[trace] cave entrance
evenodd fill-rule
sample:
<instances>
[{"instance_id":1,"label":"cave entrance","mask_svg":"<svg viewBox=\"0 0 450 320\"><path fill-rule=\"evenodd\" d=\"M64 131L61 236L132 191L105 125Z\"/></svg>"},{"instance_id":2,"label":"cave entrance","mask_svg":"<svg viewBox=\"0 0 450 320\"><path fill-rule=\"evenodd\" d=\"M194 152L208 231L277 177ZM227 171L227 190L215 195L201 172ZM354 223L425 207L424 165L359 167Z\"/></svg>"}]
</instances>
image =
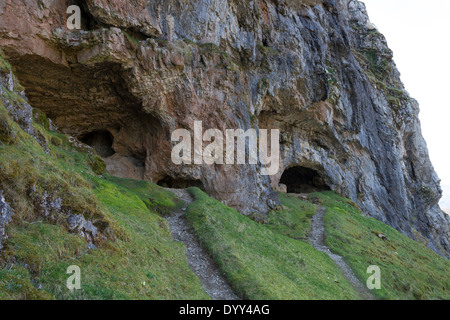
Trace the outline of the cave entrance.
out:
<instances>
[{"instance_id":1,"label":"cave entrance","mask_svg":"<svg viewBox=\"0 0 450 320\"><path fill-rule=\"evenodd\" d=\"M325 183L323 179L317 171L309 168L299 166L295 166L288 169L284 172L281 178L280 183L286 185L288 193L309 193L313 192L331 190L329 186Z\"/></svg>"},{"instance_id":2,"label":"cave entrance","mask_svg":"<svg viewBox=\"0 0 450 320\"><path fill-rule=\"evenodd\" d=\"M92 147L97 153L97 154L103 158L107 158L115 154L112 146L114 141L113 135L109 131L105 130L99 130L86 134L80 138L80 141Z\"/></svg>"},{"instance_id":3,"label":"cave entrance","mask_svg":"<svg viewBox=\"0 0 450 320\"><path fill-rule=\"evenodd\" d=\"M177 189L185 189L191 187L196 187L204 191L205 191L205 188L203 184L200 180L180 179L175 179L171 177L168 176L156 182L158 183L156 184L162 187Z\"/></svg>"}]
</instances>

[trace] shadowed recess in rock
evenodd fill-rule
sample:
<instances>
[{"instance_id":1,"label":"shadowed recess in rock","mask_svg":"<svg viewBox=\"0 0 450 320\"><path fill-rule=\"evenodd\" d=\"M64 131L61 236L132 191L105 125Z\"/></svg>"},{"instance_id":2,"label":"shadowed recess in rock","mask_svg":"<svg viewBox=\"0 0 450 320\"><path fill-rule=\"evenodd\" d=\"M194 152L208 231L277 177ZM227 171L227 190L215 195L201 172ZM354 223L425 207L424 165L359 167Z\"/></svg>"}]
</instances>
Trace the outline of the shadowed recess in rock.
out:
<instances>
[{"instance_id":1,"label":"shadowed recess in rock","mask_svg":"<svg viewBox=\"0 0 450 320\"><path fill-rule=\"evenodd\" d=\"M175 179L171 177L167 176L166 177L162 179L157 182L158 185L166 188L181 189L185 189L191 187L196 187L204 191L206 190L203 184L200 180L178 179L179 178Z\"/></svg>"},{"instance_id":2,"label":"shadowed recess in rock","mask_svg":"<svg viewBox=\"0 0 450 320\"><path fill-rule=\"evenodd\" d=\"M280 183L287 185L287 193L308 193L312 192L321 191L331 190L330 188L324 181L317 171L305 167L297 166L286 169L281 178Z\"/></svg>"},{"instance_id":3,"label":"shadowed recess in rock","mask_svg":"<svg viewBox=\"0 0 450 320\"><path fill-rule=\"evenodd\" d=\"M101 131L96 131L83 135L80 140L84 143L90 146L103 158L107 158L115 154L115 152L112 147L114 139L112 135L109 131L105 130L99 130Z\"/></svg>"}]
</instances>

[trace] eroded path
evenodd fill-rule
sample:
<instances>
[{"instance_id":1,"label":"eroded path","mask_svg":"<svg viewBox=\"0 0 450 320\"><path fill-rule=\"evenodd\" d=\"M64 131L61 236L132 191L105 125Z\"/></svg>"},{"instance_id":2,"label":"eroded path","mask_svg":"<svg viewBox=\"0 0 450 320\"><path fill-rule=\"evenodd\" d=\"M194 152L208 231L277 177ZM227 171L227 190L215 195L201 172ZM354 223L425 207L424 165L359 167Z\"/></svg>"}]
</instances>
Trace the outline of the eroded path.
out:
<instances>
[{"instance_id":1,"label":"eroded path","mask_svg":"<svg viewBox=\"0 0 450 320\"><path fill-rule=\"evenodd\" d=\"M171 216L166 218L170 227L173 239L186 244L186 254L188 263L191 269L199 278L206 293L214 300L239 300L239 297L235 295L210 256L202 247L185 217L185 213L186 207L194 200L188 191L180 189L167 189L176 194L181 200L185 201L185 207L175 213Z\"/></svg>"},{"instance_id":2,"label":"eroded path","mask_svg":"<svg viewBox=\"0 0 450 320\"><path fill-rule=\"evenodd\" d=\"M325 212L325 208L320 206L317 212L311 220L311 226L312 230L309 238L313 246L318 250L323 252L327 254L341 270L346 278L350 281L355 290L359 293L361 299L368 300L375 300L375 298L365 285L363 285L357 278L351 269L341 256L332 253L328 247L324 244L325 236L325 228L324 224L323 219Z\"/></svg>"}]
</instances>

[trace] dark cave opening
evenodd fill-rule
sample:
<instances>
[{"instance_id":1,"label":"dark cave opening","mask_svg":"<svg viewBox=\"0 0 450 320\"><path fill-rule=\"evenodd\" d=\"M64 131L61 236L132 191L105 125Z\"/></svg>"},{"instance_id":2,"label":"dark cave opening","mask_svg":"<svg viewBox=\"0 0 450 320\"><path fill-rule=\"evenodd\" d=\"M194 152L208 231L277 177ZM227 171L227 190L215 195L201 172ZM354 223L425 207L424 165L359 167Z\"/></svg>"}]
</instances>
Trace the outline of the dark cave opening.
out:
<instances>
[{"instance_id":1,"label":"dark cave opening","mask_svg":"<svg viewBox=\"0 0 450 320\"><path fill-rule=\"evenodd\" d=\"M80 141L92 147L97 153L97 154L103 158L107 158L115 154L112 146L114 141L113 135L109 131L105 130L99 130L83 135L80 139Z\"/></svg>"},{"instance_id":2,"label":"dark cave opening","mask_svg":"<svg viewBox=\"0 0 450 320\"><path fill-rule=\"evenodd\" d=\"M141 180L145 178L147 157L152 156L153 162L161 157L161 147L165 141L170 140L170 133L162 124L161 120L147 113L142 110L142 101L131 93L127 79L126 71L122 71L120 64L104 62L92 65L84 65L72 62L70 70L36 55L30 56L15 56L13 52L9 52L14 58L11 63L16 69L17 76L25 88L31 105L42 110L50 118L61 133L67 134L75 137L81 142L92 147L100 157L105 160L108 173L117 177ZM152 174L150 167L148 174Z\"/></svg>"},{"instance_id":3,"label":"dark cave opening","mask_svg":"<svg viewBox=\"0 0 450 320\"><path fill-rule=\"evenodd\" d=\"M75 3L72 3L79 7L81 12L81 24L82 30L94 30L99 29L105 25L98 22L91 13L89 9L87 4L84 1L80 0L75 0Z\"/></svg>"},{"instance_id":4,"label":"dark cave opening","mask_svg":"<svg viewBox=\"0 0 450 320\"><path fill-rule=\"evenodd\" d=\"M325 183L323 179L317 171L309 168L299 166L295 166L285 170L281 178L280 183L287 185L287 193L309 193L313 192L331 190L329 186Z\"/></svg>"},{"instance_id":5,"label":"dark cave opening","mask_svg":"<svg viewBox=\"0 0 450 320\"><path fill-rule=\"evenodd\" d=\"M158 181L157 184L158 185L162 187L168 188L179 189L185 189L191 187L196 187L204 191L206 190L203 184L200 180L173 178L169 176L166 176L166 177Z\"/></svg>"}]
</instances>

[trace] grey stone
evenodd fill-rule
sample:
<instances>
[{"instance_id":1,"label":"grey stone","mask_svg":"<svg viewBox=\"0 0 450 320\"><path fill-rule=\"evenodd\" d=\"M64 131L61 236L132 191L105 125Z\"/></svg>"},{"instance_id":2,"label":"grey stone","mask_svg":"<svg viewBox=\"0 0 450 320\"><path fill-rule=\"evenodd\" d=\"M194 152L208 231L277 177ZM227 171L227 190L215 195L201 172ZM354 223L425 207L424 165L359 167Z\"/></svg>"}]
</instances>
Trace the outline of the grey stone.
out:
<instances>
[{"instance_id":1,"label":"grey stone","mask_svg":"<svg viewBox=\"0 0 450 320\"><path fill-rule=\"evenodd\" d=\"M0 191L0 251L3 247L3 239L7 238L6 230L6 226L10 223L14 214L14 211L6 201L2 191Z\"/></svg>"},{"instance_id":2,"label":"grey stone","mask_svg":"<svg viewBox=\"0 0 450 320\"><path fill-rule=\"evenodd\" d=\"M78 234L84 238L88 241L88 249L89 245L93 245L92 243L98 238L99 234L98 230L91 222L86 220L82 215L73 215L73 214L68 217L67 221L69 226L70 231Z\"/></svg>"}]
</instances>

